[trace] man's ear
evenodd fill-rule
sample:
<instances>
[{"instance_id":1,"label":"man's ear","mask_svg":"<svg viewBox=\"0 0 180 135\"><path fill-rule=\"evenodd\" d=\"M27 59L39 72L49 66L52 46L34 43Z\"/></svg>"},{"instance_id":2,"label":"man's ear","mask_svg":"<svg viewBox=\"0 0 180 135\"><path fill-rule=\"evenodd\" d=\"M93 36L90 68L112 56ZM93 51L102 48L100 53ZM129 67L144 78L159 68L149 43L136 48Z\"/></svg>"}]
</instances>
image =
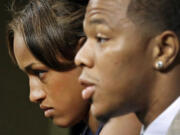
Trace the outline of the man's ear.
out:
<instances>
[{"instance_id":1,"label":"man's ear","mask_svg":"<svg viewBox=\"0 0 180 135\"><path fill-rule=\"evenodd\" d=\"M180 50L179 51L180 47L179 42L177 35L174 32L170 31L166 31L162 33L155 38L155 45L153 50L154 62L154 68L157 70L165 70L170 66L172 65L176 58Z\"/></svg>"}]
</instances>

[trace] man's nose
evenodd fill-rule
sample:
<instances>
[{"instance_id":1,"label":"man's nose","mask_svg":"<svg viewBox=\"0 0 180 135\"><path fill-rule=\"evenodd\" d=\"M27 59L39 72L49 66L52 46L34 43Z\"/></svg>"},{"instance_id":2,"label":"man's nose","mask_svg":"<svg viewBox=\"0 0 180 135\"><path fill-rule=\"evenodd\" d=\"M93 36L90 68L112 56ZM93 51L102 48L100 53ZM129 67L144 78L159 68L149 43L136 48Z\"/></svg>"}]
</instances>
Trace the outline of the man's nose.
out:
<instances>
[{"instance_id":1,"label":"man's nose","mask_svg":"<svg viewBox=\"0 0 180 135\"><path fill-rule=\"evenodd\" d=\"M31 79L29 80L30 90L29 98L31 102L36 103L42 102L42 99L43 101L46 97L46 94L44 90L42 88L38 81L34 79L35 80Z\"/></svg>"},{"instance_id":2,"label":"man's nose","mask_svg":"<svg viewBox=\"0 0 180 135\"><path fill-rule=\"evenodd\" d=\"M89 68L93 67L94 61L93 63L94 54L93 50L93 46L90 46L88 39L83 46L81 48L76 55L75 60L75 64L78 66L82 66L89 67Z\"/></svg>"}]
</instances>

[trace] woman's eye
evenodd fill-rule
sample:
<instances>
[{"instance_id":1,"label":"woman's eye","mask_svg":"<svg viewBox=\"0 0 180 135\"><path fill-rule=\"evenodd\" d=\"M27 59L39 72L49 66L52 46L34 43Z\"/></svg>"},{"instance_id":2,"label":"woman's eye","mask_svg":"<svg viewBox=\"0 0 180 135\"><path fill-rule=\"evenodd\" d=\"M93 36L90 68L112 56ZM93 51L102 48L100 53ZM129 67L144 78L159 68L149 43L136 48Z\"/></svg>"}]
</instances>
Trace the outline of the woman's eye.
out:
<instances>
[{"instance_id":1,"label":"woman's eye","mask_svg":"<svg viewBox=\"0 0 180 135\"><path fill-rule=\"evenodd\" d=\"M33 70L33 74L39 78L43 78L45 74L47 71L45 70Z\"/></svg>"}]
</instances>

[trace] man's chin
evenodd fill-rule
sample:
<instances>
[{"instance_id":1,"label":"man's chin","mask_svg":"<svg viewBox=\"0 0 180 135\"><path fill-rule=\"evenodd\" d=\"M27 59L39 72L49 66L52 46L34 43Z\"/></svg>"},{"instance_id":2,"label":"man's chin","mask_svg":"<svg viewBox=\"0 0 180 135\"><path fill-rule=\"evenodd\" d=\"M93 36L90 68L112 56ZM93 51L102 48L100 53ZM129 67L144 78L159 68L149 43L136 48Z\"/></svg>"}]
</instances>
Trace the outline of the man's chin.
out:
<instances>
[{"instance_id":1,"label":"man's chin","mask_svg":"<svg viewBox=\"0 0 180 135\"><path fill-rule=\"evenodd\" d=\"M97 106L92 104L91 106L91 110L92 114L96 117L96 119L103 123L109 122L107 121L111 118L111 114L109 114L105 111L107 110L102 110L104 109Z\"/></svg>"}]
</instances>

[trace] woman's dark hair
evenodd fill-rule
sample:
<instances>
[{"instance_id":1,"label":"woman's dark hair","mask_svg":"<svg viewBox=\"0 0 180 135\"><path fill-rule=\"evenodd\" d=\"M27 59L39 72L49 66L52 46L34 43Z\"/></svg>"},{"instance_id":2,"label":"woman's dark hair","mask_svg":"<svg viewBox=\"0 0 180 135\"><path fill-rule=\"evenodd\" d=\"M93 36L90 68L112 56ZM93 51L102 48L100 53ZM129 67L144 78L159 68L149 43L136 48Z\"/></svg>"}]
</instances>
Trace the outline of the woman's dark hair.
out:
<instances>
[{"instance_id":1,"label":"woman's dark hair","mask_svg":"<svg viewBox=\"0 0 180 135\"><path fill-rule=\"evenodd\" d=\"M12 19L8 26L8 47L9 53L13 61L17 64L14 53L13 45L14 39L14 33L17 31L21 33L27 46L31 52L36 58L49 67L55 70L62 71L66 71L71 69L75 67L74 58L79 47L78 44L80 38L84 36L82 25L83 20L85 11L85 3L81 4L68 0L29 0L28 4L22 10L18 11L12 11L13 14Z\"/></svg>"}]
</instances>

